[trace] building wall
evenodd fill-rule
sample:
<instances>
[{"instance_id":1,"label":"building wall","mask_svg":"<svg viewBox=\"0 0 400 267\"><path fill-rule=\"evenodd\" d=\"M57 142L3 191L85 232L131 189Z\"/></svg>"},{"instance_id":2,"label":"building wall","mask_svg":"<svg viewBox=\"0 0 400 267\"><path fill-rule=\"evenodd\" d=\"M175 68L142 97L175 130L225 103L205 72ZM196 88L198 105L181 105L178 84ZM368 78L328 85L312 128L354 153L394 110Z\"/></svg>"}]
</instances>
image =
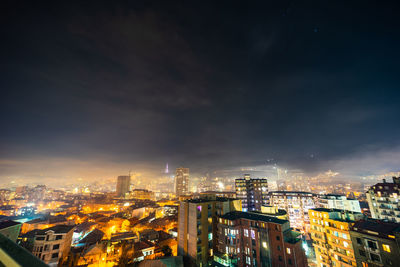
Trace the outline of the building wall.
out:
<instances>
[{"instance_id":1,"label":"building wall","mask_svg":"<svg viewBox=\"0 0 400 267\"><path fill-rule=\"evenodd\" d=\"M371 235L354 231L350 231L350 233L354 249L355 257L357 261L357 266L362 267L369 266L367 267L390 266L400 266L400 246L399 248L400 241L399 237L389 238L382 238L375 235Z\"/></svg>"},{"instance_id":2,"label":"building wall","mask_svg":"<svg viewBox=\"0 0 400 267\"><path fill-rule=\"evenodd\" d=\"M291 227L305 233L309 232L310 226L310 222L308 212L309 209L315 208L316 204L315 196L311 193L305 192L294 192L289 191L285 192L271 192L269 197L270 205L275 206L288 212L289 219Z\"/></svg>"}]
</instances>

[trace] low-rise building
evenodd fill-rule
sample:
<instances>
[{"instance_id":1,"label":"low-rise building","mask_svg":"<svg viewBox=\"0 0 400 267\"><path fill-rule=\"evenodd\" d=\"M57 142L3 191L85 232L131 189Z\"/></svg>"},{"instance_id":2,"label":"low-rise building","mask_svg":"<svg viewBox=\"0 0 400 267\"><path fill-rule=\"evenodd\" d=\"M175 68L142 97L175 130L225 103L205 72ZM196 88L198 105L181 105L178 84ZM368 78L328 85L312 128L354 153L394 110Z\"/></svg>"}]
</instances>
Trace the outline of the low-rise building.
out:
<instances>
[{"instance_id":1,"label":"low-rise building","mask_svg":"<svg viewBox=\"0 0 400 267\"><path fill-rule=\"evenodd\" d=\"M59 262L62 263L67 259L69 251L71 246L74 226L62 225L58 225L46 229L40 230L38 229L31 232L26 233L26 237L22 238L32 238L32 247L26 247L37 257L43 261L47 264L51 266L57 266Z\"/></svg>"}]
</instances>

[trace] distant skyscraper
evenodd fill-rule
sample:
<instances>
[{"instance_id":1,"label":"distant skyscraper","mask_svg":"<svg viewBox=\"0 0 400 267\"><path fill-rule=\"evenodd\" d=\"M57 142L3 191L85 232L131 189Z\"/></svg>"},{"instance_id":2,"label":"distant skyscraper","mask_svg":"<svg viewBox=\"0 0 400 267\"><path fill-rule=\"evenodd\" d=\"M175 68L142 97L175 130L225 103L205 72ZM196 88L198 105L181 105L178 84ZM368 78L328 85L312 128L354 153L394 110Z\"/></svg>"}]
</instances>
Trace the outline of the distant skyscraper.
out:
<instances>
[{"instance_id":1,"label":"distant skyscraper","mask_svg":"<svg viewBox=\"0 0 400 267\"><path fill-rule=\"evenodd\" d=\"M117 184L116 189L117 196L122 197L124 197L126 193L130 191L130 176L118 176L117 180Z\"/></svg>"},{"instance_id":2,"label":"distant skyscraper","mask_svg":"<svg viewBox=\"0 0 400 267\"><path fill-rule=\"evenodd\" d=\"M169 168L168 163L166 164L165 173L168 174L169 172Z\"/></svg>"},{"instance_id":3,"label":"distant skyscraper","mask_svg":"<svg viewBox=\"0 0 400 267\"><path fill-rule=\"evenodd\" d=\"M176 196L178 196L185 195L189 193L188 189L189 175L189 168L185 168L181 167L176 169L175 180L175 192Z\"/></svg>"},{"instance_id":4,"label":"distant skyscraper","mask_svg":"<svg viewBox=\"0 0 400 267\"><path fill-rule=\"evenodd\" d=\"M242 200L242 205L243 211L251 211L256 210L260 211L262 205L268 204L268 186L267 179L263 178L250 178L250 175L246 174L244 178L240 178L235 180L235 185L237 198Z\"/></svg>"}]
</instances>

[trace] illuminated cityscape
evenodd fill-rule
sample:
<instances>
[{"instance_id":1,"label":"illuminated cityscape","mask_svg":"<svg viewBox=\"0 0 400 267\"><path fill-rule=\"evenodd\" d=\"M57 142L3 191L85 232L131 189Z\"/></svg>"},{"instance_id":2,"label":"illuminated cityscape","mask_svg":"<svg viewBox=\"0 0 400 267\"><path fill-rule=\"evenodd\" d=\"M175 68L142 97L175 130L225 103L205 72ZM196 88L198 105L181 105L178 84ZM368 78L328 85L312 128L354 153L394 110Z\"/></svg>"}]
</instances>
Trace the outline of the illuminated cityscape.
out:
<instances>
[{"instance_id":1,"label":"illuminated cityscape","mask_svg":"<svg viewBox=\"0 0 400 267\"><path fill-rule=\"evenodd\" d=\"M164 1L22 1L3 2L1 10L1 87L0 108L0 267L113 267L394 267L400 265L400 82L398 70L400 39L399 3L392 1Z\"/></svg>"}]
</instances>

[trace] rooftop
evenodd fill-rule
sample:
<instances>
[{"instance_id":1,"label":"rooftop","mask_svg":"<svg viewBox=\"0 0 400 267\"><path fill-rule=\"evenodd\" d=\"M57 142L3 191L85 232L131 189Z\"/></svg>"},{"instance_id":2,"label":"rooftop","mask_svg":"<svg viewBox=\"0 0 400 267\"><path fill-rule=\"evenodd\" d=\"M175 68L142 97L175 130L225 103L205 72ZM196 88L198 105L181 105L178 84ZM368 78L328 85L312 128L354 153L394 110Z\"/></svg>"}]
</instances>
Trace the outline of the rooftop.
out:
<instances>
[{"instance_id":1,"label":"rooftop","mask_svg":"<svg viewBox=\"0 0 400 267\"><path fill-rule=\"evenodd\" d=\"M368 220L361 220L356 222L352 227L352 231L364 232L364 230L368 231L372 231L381 234L388 235L392 235L395 233L400 233L400 224L396 223L386 222L380 220L376 220L370 219Z\"/></svg>"},{"instance_id":2,"label":"rooftop","mask_svg":"<svg viewBox=\"0 0 400 267\"><path fill-rule=\"evenodd\" d=\"M155 245L153 243L149 241L144 240L142 241L141 241L134 243L134 250L137 251L143 250L146 249L153 247L155 247Z\"/></svg>"},{"instance_id":3,"label":"rooftop","mask_svg":"<svg viewBox=\"0 0 400 267\"><path fill-rule=\"evenodd\" d=\"M49 231L53 231L57 234L67 233L73 229L74 229L75 226L65 225L57 225L52 227L40 230L36 232L36 235L44 235Z\"/></svg>"},{"instance_id":4,"label":"rooftop","mask_svg":"<svg viewBox=\"0 0 400 267\"><path fill-rule=\"evenodd\" d=\"M282 220L275 217L266 215L262 213L250 212L233 211L228 213L227 213L220 218L231 220L242 219L246 219L258 221L269 222L280 224L283 224L289 221L286 220Z\"/></svg>"},{"instance_id":5,"label":"rooftop","mask_svg":"<svg viewBox=\"0 0 400 267\"><path fill-rule=\"evenodd\" d=\"M298 191L270 191L269 194L299 194L310 195L314 195L314 194L310 192Z\"/></svg>"},{"instance_id":6,"label":"rooftop","mask_svg":"<svg viewBox=\"0 0 400 267\"><path fill-rule=\"evenodd\" d=\"M20 223L10 220L5 220L7 221L1 221L0 224L0 229L2 229L10 227L15 225L19 225Z\"/></svg>"},{"instance_id":7,"label":"rooftop","mask_svg":"<svg viewBox=\"0 0 400 267\"><path fill-rule=\"evenodd\" d=\"M193 199L185 200L186 202L191 203L203 203L216 201L219 202L223 202L237 200L233 198L220 197L216 197L216 199L201 198L197 199Z\"/></svg>"}]
</instances>

